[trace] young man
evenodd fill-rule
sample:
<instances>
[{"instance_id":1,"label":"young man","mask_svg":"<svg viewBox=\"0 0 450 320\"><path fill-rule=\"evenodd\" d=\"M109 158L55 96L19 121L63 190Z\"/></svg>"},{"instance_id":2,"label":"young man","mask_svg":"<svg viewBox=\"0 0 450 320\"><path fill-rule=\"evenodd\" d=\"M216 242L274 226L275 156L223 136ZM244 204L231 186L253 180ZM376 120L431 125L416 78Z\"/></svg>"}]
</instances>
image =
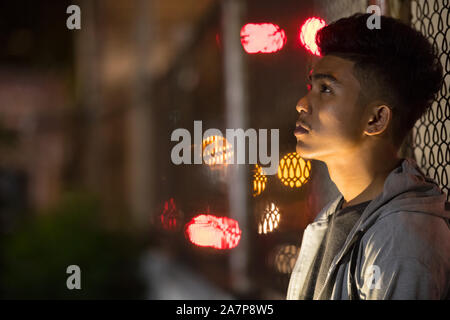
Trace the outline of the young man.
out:
<instances>
[{"instance_id":1,"label":"young man","mask_svg":"<svg viewBox=\"0 0 450 320\"><path fill-rule=\"evenodd\" d=\"M401 159L397 155L401 143L416 121L430 106L442 83L442 67L431 45L419 32L392 18L381 17L381 29L369 30L366 25L369 14L358 14L338 21L320 30L316 38L322 57L313 67L309 75L308 94L297 103L299 117L295 133L297 140L297 152L304 158L326 162L331 178L342 195L328 204L305 230L300 253L291 276L287 295L287 299L443 299L448 298L450 275L450 231L448 223L450 212L445 210L446 195L441 191L436 182L423 174L412 159Z\"/></svg>"}]
</instances>

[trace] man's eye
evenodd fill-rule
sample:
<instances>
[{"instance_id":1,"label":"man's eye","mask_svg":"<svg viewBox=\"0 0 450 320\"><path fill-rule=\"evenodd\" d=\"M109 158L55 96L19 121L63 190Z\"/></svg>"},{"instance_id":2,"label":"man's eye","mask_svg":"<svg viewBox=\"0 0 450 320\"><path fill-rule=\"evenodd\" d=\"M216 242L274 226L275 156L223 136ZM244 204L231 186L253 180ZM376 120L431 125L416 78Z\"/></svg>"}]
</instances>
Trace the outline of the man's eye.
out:
<instances>
[{"instance_id":1,"label":"man's eye","mask_svg":"<svg viewBox=\"0 0 450 320\"><path fill-rule=\"evenodd\" d=\"M325 93L331 93L331 91L330 87L326 86L328 85L323 85L323 83L320 87L320 92Z\"/></svg>"}]
</instances>

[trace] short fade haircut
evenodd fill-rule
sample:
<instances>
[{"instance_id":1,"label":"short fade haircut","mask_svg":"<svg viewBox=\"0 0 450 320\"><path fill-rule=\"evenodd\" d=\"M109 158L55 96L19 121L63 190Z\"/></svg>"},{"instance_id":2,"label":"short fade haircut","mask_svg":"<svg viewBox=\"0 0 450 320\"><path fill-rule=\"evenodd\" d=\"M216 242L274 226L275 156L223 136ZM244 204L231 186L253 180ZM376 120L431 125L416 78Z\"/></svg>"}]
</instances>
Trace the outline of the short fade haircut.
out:
<instances>
[{"instance_id":1,"label":"short fade haircut","mask_svg":"<svg viewBox=\"0 0 450 320\"><path fill-rule=\"evenodd\" d=\"M361 84L360 102L365 106L372 101L379 101L387 104L391 109L393 113L392 123L393 127L393 142L396 147L400 146L408 132L412 129L415 123L427 110L431 105L443 83L443 71L438 56L437 51L422 34L399 20L384 16L380 17L380 29L368 29L367 21L371 14L356 14L349 17L340 19L321 29L316 36L316 41L322 56L327 55L334 55L354 62L354 69L355 75Z\"/></svg>"}]
</instances>

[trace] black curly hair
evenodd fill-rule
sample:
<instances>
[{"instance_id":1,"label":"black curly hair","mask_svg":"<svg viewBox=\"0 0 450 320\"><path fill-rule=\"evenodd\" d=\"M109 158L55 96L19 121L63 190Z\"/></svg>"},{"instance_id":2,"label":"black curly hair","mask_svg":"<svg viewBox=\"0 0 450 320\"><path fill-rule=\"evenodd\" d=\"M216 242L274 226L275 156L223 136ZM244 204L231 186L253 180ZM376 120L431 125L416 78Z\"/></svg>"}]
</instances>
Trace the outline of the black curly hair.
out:
<instances>
[{"instance_id":1,"label":"black curly hair","mask_svg":"<svg viewBox=\"0 0 450 320\"><path fill-rule=\"evenodd\" d=\"M443 82L442 66L439 61L438 55L435 49L422 34L409 26L396 19L384 16L380 16L381 22L380 29L369 29L366 24L371 14L356 14L349 17L338 20L320 30L316 36L316 42L322 55L332 55L347 59L355 63L354 68L355 75L361 84L360 101L363 105L375 100L384 102L390 107L393 113L392 123L393 127L393 142L395 146L399 147L407 134L412 128L417 119L421 117L431 105Z\"/></svg>"}]
</instances>

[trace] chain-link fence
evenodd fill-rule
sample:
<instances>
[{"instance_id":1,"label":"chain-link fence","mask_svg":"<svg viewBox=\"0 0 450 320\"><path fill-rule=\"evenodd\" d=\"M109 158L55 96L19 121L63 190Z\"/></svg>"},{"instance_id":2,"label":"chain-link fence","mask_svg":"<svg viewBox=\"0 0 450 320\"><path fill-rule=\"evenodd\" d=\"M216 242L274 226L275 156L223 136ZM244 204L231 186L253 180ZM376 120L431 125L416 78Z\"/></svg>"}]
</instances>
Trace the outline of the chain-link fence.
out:
<instances>
[{"instance_id":1,"label":"chain-link fence","mask_svg":"<svg viewBox=\"0 0 450 320\"><path fill-rule=\"evenodd\" d=\"M412 18L411 24L429 39L433 45L438 50L440 60L443 66L444 76L444 83L432 106L416 123L413 129L412 141L410 147L418 164L426 174L436 180L449 199L450 150L450 140L448 136L450 133L450 110L449 101L450 79L450 27L450 0L415 0L411 2Z\"/></svg>"}]
</instances>

